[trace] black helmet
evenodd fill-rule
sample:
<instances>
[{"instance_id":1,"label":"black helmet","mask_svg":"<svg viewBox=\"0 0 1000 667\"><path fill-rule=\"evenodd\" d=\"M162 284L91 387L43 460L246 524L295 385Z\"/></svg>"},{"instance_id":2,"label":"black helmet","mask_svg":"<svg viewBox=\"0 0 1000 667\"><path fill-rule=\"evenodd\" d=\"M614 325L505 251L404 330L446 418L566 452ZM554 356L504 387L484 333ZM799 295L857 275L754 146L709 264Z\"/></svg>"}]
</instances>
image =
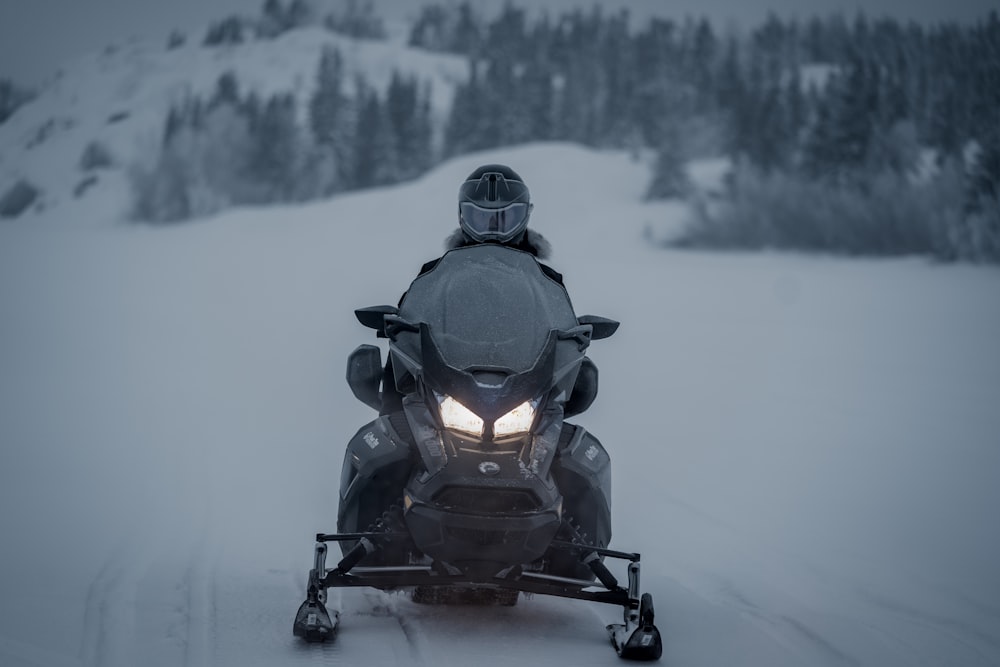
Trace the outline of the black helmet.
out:
<instances>
[{"instance_id":1,"label":"black helmet","mask_svg":"<svg viewBox=\"0 0 1000 667\"><path fill-rule=\"evenodd\" d=\"M519 175L507 166L496 164L488 164L480 167L470 174L459 190L459 223L464 234L476 242L497 241L503 243L517 243L524 235L532 207L529 190Z\"/></svg>"}]
</instances>

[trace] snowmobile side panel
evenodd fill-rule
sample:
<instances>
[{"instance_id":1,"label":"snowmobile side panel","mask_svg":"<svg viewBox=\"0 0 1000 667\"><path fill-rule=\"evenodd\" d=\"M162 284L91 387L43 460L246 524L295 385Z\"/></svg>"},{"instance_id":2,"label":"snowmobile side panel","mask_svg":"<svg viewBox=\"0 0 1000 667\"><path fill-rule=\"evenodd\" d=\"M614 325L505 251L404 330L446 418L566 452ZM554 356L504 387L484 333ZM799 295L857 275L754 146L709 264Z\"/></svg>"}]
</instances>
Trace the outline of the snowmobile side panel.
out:
<instances>
[{"instance_id":1,"label":"snowmobile side panel","mask_svg":"<svg viewBox=\"0 0 1000 667\"><path fill-rule=\"evenodd\" d=\"M400 412L392 415L381 416L358 430L347 446L343 463L340 488L340 504L338 514L338 531L346 533L365 532L386 511L395 503L401 502L400 493L412 473L415 455L407 437L409 430ZM354 544L342 543L345 554Z\"/></svg>"},{"instance_id":2,"label":"snowmobile side panel","mask_svg":"<svg viewBox=\"0 0 1000 667\"><path fill-rule=\"evenodd\" d=\"M381 410L382 401L379 392L379 386L381 382L383 373L380 348L372 345L360 345L348 356L346 379L355 397L363 403L376 410Z\"/></svg>"},{"instance_id":3,"label":"snowmobile side panel","mask_svg":"<svg viewBox=\"0 0 1000 667\"><path fill-rule=\"evenodd\" d=\"M564 510L581 532L585 535L587 543L600 547L606 547L611 541L611 474L610 457L598 439L581 427L565 423L559 449L551 468L552 475L564 498Z\"/></svg>"}]
</instances>

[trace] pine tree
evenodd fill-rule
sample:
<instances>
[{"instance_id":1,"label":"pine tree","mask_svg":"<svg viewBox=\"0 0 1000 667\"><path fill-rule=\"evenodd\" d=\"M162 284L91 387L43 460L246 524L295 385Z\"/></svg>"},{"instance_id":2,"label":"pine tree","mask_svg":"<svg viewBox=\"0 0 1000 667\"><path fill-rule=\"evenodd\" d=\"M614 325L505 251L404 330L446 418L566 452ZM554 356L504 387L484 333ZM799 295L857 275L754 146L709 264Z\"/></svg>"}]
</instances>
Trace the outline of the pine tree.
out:
<instances>
[{"instance_id":1,"label":"pine tree","mask_svg":"<svg viewBox=\"0 0 1000 667\"><path fill-rule=\"evenodd\" d=\"M317 69L315 89L309 101L308 117L313 143L313 149L310 154L318 194L328 195L346 188L350 180L346 172L350 163L352 126L353 122L351 105L342 91L343 83L343 62L339 50L333 47L325 46Z\"/></svg>"},{"instance_id":2,"label":"pine tree","mask_svg":"<svg viewBox=\"0 0 1000 667\"><path fill-rule=\"evenodd\" d=\"M357 188L366 188L393 182L397 160L393 154L392 140L387 113L376 91L370 88L366 82L359 78L357 85L358 115L353 155L353 176L352 187Z\"/></svg>"},{"instance_id":3,"label":"pine tree","mask_svg":"<svg viewBox=\"0 0 1000 667\"><path fill-rule=\"evenodd\" d=\"M990 209L1000 212L1000 128L995 128L987 136L983 144L979 146L975 160L969 171L968 182L965 204L966 213L978 213Z\"/></svg>"},{"instance_id":4,"label":"pine tree","mask_svg":"<svg viewBox=\"0 0 1000 667\"><path fill-rule=\"evenodd\" d=\"M310 4L305 0L292 0L287 9L285 16L288 29L294 29L304 27L312 24L315 20L314 11Z\"/></svg>"},{"instance_id":5,"label":"pine tree","mask_svg":"<svg viewBox=\"0 0 1000 667\"><path fill-rule=\"evenodd\" d=\"M412 124L412 137L410 162L407 166L408 177L423 175L437 160L437 152L434 145L434 131L432 115L432 92L431 85L428 81L424 86L422 91L417 98L417 102Z\"/></svg>"},{"instance_id":6,"label":"pine tree","mask_svg":"<svg viewBox=\"0 0 1000 667\"><path fill-rule=\"evenodd\" d=\"M527 140L540 141L545 141L553 138L554 120L552 116L554 99L553 79L554 75L547 63L540 63L527 69L522 78L519 86L523 94L525 120L526 124L525 135Z\"/></svg>"},{"instance_id":7,"label":"pine tree","mask_svg":"<svg viewBox=\"0 0 1000 667\"><path fill-rule=\"evenodd\" d=\"M828 179L835 173L837 161L835 143L834 119L829 97L825 96L818 100L815 114L807 132L802 148L801 164L802 170L806 175L815 180Z\"/></svg>"},{"instance_id":8,"label":"pine tree","mask_svg":"<svg viewBox=\"0 0 1000 667\"><path fill-rule=\"evenodd\" d=\"M718 53L718 42L709 22L703 18L697 24L692 51L691 83L698 94L696 103L699 113L709 112L714 106L713 92L715 88L714 76L715 64Z\"/></svg>"},{"instance_id":9,"label":"pine tree","mask_svg":"<svg viewBox=\"0 0 1000 667\"><path fill-rule=\"evenodd\" d=\"M433 4L423 6L417 18L411 26L408 41L408 46L422 48L433 51L448 51L450 46L446 41L446 33L448 12L440 5Z\"/></svg>"},{"instance_id":10,"label":"pine tree","mask_svg":"<svg viewBox=\"0 0 1000 667\"><path fill-rule=\"evenodd\" d=\"M464 83L456 86L448 120L445 128L444 153L446 157L466 153L482 147L482 129L481 122L487 111L484 88L480 83L480 65L473 59L470 63L469 79Z\"/></svg>"},{"instance_id":11,"label":"pine tree","mask_svg":"<svg viewBox=\"0 0 1000 667\"><path fill-rule=\"evenodd\" d=\"M486 36L484 53L495 61L502 61L511 64L520 60L524 52L527 41L525 10L508 3L505 3L500 13L488 27Z\"/></svg>"},{"instance_id":12,"label":"pine tree","mask_svg":"<svg viewBox=\"0 0 1000 667\"><path fill-rule=\"evenodd\" d=\"M390 170L392 181L402 180L417 174L413 167L419 159L417 155L418 85L415 79L402 77L398 71L394 70L386 93L385 112L388 122L387 130L393 147L394 161Z\"/></svg>"},{"instance_id":13,"label":"pine tree","mask_svg":"<svg viewBox=\"0 0 1000 667\"><path fill-rule=\"evenodd\" d=\"M251 180L260 185L261 203L292 200L298 173L300 152L298 130L295 118L295 98L290 94L277 94L268 99L255 123L251 127L251 144L248 169Z\"/></svg>"},{"instance_id":14,"label":"pine tree","mask_svg":"<svg viewBox=\"0 0 1000 667\"><path fill-rule=\"evenodd\" d=\"M804 146L803 165L806 172L815 178L823 178L833 184L859 183L864 180L863 167L870 164L870 152L875 130L874 119L877 114L877 81L869 64L859 58L854 58L845 74L833 77L828 83Z\"/></svg>"},{"instance_id":15,"label":"pine tree","mask_svg":"<svg viewBox=\"0 0 1000 667\"><path fill-rule=\"evenodd\" d=\"M239 44L244 41L243 28L244 30L243 20L237 16L231 16L219 22L210 25L203 42L204 46L232 45Z\"/></svg>"},{"instance_id":16,"label":"pine tree","mask_svg":"<svg viewBox=\"0 0 1000 667\"><path fill-rule=\"evenodd\" d=\"M231 71L227 71L218 78L215 91L209 102L209 109L225 104L234 106L238 105L240 100L239 83L236 74Z\"/></svg>"},{"instance_id":17,"label":"pine tree","mask_svg":"<svg viewBox=\"0 0 1000 667\"><path fill-rule=\"evenodd\" d=\"M457 8L457 19L451 28L448 40L447 50L455 53L464 54L474 57L478 56L484 49L483 41L484 37L484 30L481 19L474 12L469 2L463 1Z\"/></svg>"},{"instance_id":18,"label":"pine tree","mask_svg":"<svg viewBox=\"0 0 1000 667\"><path fill-rule=\"evenodd\" d=\"M261 16L257 19L255 27L255 33L258 38L263 39L273 39L279 36L286 31L285 18L285 12L280 0L266 0L261 11Z\"/></svg>"}]
</instances>

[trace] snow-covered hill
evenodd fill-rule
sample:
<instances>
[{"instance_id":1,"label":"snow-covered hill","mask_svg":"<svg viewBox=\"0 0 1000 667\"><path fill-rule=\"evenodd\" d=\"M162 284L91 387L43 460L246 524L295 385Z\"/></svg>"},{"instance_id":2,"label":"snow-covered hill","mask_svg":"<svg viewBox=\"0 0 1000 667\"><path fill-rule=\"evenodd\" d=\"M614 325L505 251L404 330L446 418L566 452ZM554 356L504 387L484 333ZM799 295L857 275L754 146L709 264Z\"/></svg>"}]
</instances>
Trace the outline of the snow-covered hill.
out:
<instances>
[{"instance_id":1,"label":"snow-covered hill","mask_svg":"<svg viewBox=\"0 0 1000 667\"><path fill-rule=\"evenodd\" d=\"M640 202L648 171L625 155L550 143L475 155L446 163L418 182L301 206L232 211L207 221L165 229L14 221L0 226L0 659L3 665L510 665L619 665L601 627L618 612L580 602L533 597L508 610L415 606L403 596L348 590L335 602L343 611L341 636L331 647L302 646L290 635L316 531L332 529L343 444L371 414L343 383L345 356L359 343L374 342L352 316L353 308L394 301L453 226L457 183L480 162L507 161L528 180L536 203L533 226L551 240L577 310L621 319L622 331L592 349L603 383L595 406L578 419L607 445L615 466L614 547L643 552L644 586L655 595L668 665L995 665L1000 663L1000 541L995 515L1000 503L1000 412L1000 274L995 269L934 265L921 260L857 261L789 255L687 253L657 250L643 241L643 230L677 211Z\"/></svg>"},{"instance_id":2,"label":"snow-covered hill","mask_svg":"<svg viewBox=\"0 0 1000 667\"><path fill-rule=\"evenodd\" d=\"M441 125L450 105L454 86L468 75L464 59L404 47L402 36L386 41L355 40L315 26L293 30L273 39L258 39L239 44L208 47L193 39L177 48L167 49L163 42L133 41L66 63L57 77L0 128L0 196L22 178L41 190L41 198L26 215L43 220L69 220L77 226L123 219L129 204L128 167L157 153L169 108L189 97L209 98L222 74L234 72L243 91L256 91L261 97L290 92L295 94L302 115L315 85L316 69L324 46L338 47L343 57L346 82L360 74L378 91L384 91L394 70L430 84L432 112ZM110 167L86 170L80 164L85 148L94 141L107 148L114 163ZM86 184L95 175L96 183Z\"/></svg>"}]
</instances>

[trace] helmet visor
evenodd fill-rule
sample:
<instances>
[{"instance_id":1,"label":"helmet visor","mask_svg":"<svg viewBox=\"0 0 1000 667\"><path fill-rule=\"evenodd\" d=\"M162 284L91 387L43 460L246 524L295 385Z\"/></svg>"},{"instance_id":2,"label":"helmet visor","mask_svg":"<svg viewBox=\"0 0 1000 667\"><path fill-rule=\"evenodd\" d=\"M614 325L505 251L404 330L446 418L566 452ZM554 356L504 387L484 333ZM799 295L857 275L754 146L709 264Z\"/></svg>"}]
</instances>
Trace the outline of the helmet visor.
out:
<instances>
[{"instance_id":1,"label":"helmet visor","mask_svg":"<svg viewBox=\"0 0 1000 667\"><path fill-rule=\"evenodd\" d=\"M460 212L460 223L464 231L476 241L497 240L504 242L512 240L526 228L531 205L527 203L519 202L510 204L502 208L492 209L483 208L469 202L463 202L459 204Z\"/></svg>"}]
</instances>

